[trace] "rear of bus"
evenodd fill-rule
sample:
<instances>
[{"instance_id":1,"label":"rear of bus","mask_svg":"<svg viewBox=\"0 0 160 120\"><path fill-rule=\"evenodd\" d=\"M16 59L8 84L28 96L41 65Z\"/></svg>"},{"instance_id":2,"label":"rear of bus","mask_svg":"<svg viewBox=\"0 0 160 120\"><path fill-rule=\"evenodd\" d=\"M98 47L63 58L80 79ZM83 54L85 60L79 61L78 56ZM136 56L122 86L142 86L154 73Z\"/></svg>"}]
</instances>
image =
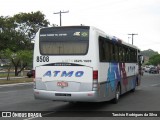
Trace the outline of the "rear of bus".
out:
<instances>
[{"instance_id":1,"label":"rear of bus","mask_svg":"<svg viewBox=\"0 0 160 120\"><path fill-rule=\"evenodd\" d=\"M93 102L98 101L98 96L97 92L98 88L98 68L97 61L99 61L98 57L96 57L98 54L97 46L98 42L96 35L94 32L93 28L86 26L75 26L73 27L59 27L43 28L39 30L36 37L34 49L34 67L35 71L34 86L34 95L36 99L42 99L60 101L76 101Z\"/></svg>"}]
</instances>

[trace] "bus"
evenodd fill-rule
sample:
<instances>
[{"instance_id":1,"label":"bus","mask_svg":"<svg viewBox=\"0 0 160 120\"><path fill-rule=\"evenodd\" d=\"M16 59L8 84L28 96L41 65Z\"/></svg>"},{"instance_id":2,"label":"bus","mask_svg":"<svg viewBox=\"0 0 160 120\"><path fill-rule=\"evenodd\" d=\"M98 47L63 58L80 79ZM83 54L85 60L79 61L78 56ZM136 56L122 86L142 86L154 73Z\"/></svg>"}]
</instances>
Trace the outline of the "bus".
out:
<instances>
[{"instance_id":1,"label":"bus","mask_svg":"<svg viewBox=\"0 0 160 120\"><path fill-rule=\"evenodd\" d=\"M108 101L112 100L115 104L118 102L120 95L121 95L129 91L135 91L136 86L140 85L141 76L139 71L141 67L142 62L142 58L140 54L140 50L136 46L126 43L120 39L114 36L110 36L101 30L95 27L91 26L61 26L59 27L52 27L42 28L37 32L35 41L34 46L34 50L33 67L35 71L34 80L34 95L35 99L40 99L57 101L80 102L97 102Z\"/></svg>"}]
</instances>

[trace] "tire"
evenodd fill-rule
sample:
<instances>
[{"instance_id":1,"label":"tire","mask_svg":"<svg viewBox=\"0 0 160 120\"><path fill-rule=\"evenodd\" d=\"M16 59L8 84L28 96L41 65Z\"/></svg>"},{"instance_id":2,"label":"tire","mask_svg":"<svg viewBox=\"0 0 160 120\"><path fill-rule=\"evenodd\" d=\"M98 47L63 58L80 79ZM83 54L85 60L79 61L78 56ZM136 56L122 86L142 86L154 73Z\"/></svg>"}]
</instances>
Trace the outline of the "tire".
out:
<instances>
[{"instance_id":1,"label":"tire","mask_svg":"<svg viewBox=\"0 0 160 120\"><path fill-rule=\"evenodd\" d=\"M129 92L135 92L135 88L134 88Z\"/></svg>"},{"instance_id":2,"label":"tire","mask_svg":"<svg viewBox=\"0 0 160 120\"><path fill-rule=\"evenodd\" d=\"M135 87L134 88L129 91L131 92L135 92L137 84L138 84L138 78L136 78Z\"/></svg>"},{"instance_id":3,"label":"tire","mask_svg":"<svg viewBox=\"0 0 160 120\"><path fill-rule=\"evenodd\" d=\"M119 100L121 92L121 88L119 83L116 88L115 95L115 97L112 101L113 104L117 104Z\"/></svg>"},{"instance_id":4,"label":"tire","mask_svg":"<svg viewBox=\"0 0 160 120\"><path fill-rule=\"evenodd\" d=\"M31 78L30 74L28 77L29 78Z\"/></svg>"}]
</instances>

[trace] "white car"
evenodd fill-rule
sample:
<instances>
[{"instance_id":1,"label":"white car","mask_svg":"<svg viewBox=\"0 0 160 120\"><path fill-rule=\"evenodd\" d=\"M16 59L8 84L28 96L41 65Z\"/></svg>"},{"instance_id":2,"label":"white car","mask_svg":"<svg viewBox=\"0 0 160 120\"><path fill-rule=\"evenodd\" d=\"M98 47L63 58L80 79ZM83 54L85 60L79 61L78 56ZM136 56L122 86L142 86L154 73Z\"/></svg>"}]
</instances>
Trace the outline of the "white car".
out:
<instances>
[{"instance_id":1,"label":"white car","mask_svg":"<svg viewBox=\"0 0 160 120\"><path fill-rule=\"evenodd\" d=\"M144 70L146 71L144 72L149 72L150 68L149 66L146 66Z\"/></svg>"}]
</instances>

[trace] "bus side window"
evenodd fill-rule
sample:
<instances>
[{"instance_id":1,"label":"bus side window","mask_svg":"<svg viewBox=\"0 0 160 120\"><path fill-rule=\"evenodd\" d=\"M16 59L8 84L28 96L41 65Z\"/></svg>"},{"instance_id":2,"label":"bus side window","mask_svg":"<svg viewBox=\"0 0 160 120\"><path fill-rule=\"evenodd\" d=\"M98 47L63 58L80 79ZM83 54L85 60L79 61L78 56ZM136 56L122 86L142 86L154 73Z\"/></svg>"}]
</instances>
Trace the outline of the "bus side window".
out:
<instances>
[{"instance_id":1,"label":"bus side window","mask_svg":"<svg viewBox=\"0 0 160 120\"><path fill-rule=\"evenodd\" d=\"M133 59L137 59L133 57L134 55L134 50L132 49L130 49L130 62L133 62L135 60Z\"/></svg>"},{"instance_id":2,"label":"bus side window","mask_svg":"<svg viewBox=\"0 0 160 120\"><path fill-rule=\"evenodd\" d=\"M110 61L113 62L114 60L114 47L112 43L109 43L109 49L110 57Z\"/></svg>"},{"instance_id":3,"label":"bus side window","mask_svg":"<svg viewBox=\"0 0 160 120\"><path fill-rule=\"evenodd\" d=\"M123 60L123 53L122 46L119 46L119 59L121 63Z\"/></svg>"},{"instance_id":4,"label":"bus side window","mask_svg":"<svg viewBox=\"0 0 160 120\"><path fill-rule=\"evenodd\" d=\"M133 56L134 56L133 62L137 62L137 52L134 48L133 52Z\"/></svg>"},{"instance_id":5,"label":"bus side window","mask_svg":"<svg viewBox=\"0 0 160 120\"><path fill-rule=\"evenodd\" d=\"M105 44L104 46L105 40L103 38L99 37L99 56L100 62L104 62L105 60Z\"/></svg>"},{"instance_id":6,"label":"bus side window","mask_svg":"<svg viewBox=\"0 0 160 120\"><path fill-rule=\"evenodd\" d=\"M128 60L128 50L125 46L124 48L124 62L127 62Z\"/></svg>"},{"instance_id":7,"label":"bus side window","mask_svg":"<svg viewBox=\"0 0 160 120\"><path fill-rule=\"evenodd\" d=\"M105 57L107 62L111 61L110 60L109 45L109 42L107 40L105 43Z\"/></svg>"},{"instance_id":8,"label":"bus side window","mask_svg":"<svg viewBox=\"0 0 160 120\"><path fill-rule=\"evenodd\" d=\"M126 56L125 52L125 48L123 46L123 62L125 62L125 56L126 58L125 54Z\"/></svg>"},{"instance_id":9,"label":"bus side window","mask_svg":"<svg viewBox=\"0 0 160 120\"><path fill-rule=\"evenodd\" d=\"M123 46L122 48L122 62L126 61L125 60L125 50Z\"/></svg>"},{"instance_id":10,"label":"bus side window","mask_svg":"<svg viewBox=\"0 0 160 120\"><path fill-rule=\"evenodd\" d=\"M115 44L115 61L118 62L119 60L119 49L118 45Z\"/></svg>"}]
</instances>

